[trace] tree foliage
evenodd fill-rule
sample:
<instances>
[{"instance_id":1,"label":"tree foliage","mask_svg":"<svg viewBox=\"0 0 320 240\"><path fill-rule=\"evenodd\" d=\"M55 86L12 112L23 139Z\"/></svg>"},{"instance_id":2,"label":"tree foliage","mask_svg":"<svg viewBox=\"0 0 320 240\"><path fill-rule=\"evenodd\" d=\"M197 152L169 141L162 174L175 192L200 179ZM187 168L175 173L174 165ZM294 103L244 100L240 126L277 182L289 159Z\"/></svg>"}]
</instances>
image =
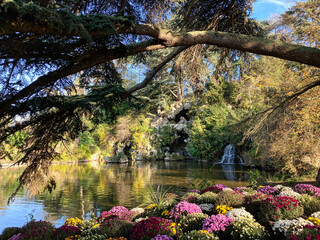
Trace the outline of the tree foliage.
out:
<instances>
[{"instance_id":1,"label":"tree foliage","mask_svg":"<svg viewBox=\"0 0 320 240\"><path fill-rule=\"evenodd\" d=\"M241 76L244 72L240 65L230 66L238 60L248 61L248 55L239 52L239 50L291 60L319 67L320 61L320 53L315 36L306 45L306 37L316 25L303 23L317 18L317 12L312 9L319 6L308 1L303 13L299 5L286 15L289 19L284 23L293 27L297 33L304 32L304 38L293 37L292 43L267 38L257 22L249 18L251 10L252 0L219 0L212 6L211 1L200 0L166 1L140 0L131 1L99 0L95 1L83 0L33 0L5 0L0 3L0 97L0 143L17 132L27 131L29 137L25 140L24 153L17 163L28 165L20 180L20 187L24 185L32 185L35 177L44 180L43 176L48 174L48 165L56 155L55 149L58 143L67 137L73 138L84 130L82 121L84 117L96 121L112 121L116 114L122 114L127 106L137 102L137 98L144 91L136 92L148 85L157 73L169 65L176 78L167 75L165 86L172 86L175 80L179 88L175 91L162 89L158 96L169 91L180 98L188 86L194 93L203 90L208 80L219 80L218 75L225 75L230 82L234 74ZM145 64L147 73L144 80L129 88L125 88L126 84L117 68L120 60L126 62L132 55ZM289 20L298 16L304 20L297 24ZM210 78L203 77L203 70L212 71ZM153 99L155 92L145 93L149 99ZM171 61L179 55L174 65ZM154 82L161 86L162 81ZM313 86L320 85L318 80Z\"/></svg>"}]
</instances>

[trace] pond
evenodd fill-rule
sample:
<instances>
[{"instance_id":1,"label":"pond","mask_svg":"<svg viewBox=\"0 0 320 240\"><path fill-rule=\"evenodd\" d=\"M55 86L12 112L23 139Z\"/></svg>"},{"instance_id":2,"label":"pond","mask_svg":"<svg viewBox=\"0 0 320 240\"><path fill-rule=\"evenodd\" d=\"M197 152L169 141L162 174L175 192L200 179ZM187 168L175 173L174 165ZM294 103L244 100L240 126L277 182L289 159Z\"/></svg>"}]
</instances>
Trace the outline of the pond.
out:
<instances>
[{"instance_id":1,"label":"pond","mask_svg":"<svg viewBox=\"0 0 320 240\"><path fill-rule=\"evenodd\" d=\"M32 218L38 220L44 220L52 222L57 226L62 225L66 218L73 217L84 218L88 217L91 211L98 215L101 211L107 210L116 205L122 205L130 209L141 204L151 187L155 190L158 185L170 192L182 192L203 186L208 186L219 183L231 187L247 185L248 171L241 166L229 165L219 165L215 166L211 163L193 162L169 162L158 161L154 162L135 162L132 166L98 163L55 165L51 167L51 171L54 175L57 183L57 188L50 194L46 192L30 197L25 191L20 191L17 195L14 202L7 206L7 200L18 184L16 180L23 170L22 168L0 169L0 234L4 228L14 226L19 227L23 225Z\"/></svg>"}]
</instances>

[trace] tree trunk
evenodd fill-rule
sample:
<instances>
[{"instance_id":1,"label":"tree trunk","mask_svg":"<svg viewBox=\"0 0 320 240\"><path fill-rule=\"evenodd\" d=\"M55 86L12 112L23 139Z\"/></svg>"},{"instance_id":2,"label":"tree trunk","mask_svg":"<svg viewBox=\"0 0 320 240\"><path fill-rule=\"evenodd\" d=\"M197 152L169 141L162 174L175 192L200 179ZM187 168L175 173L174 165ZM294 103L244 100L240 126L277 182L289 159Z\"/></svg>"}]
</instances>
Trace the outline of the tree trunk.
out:
<instances>
[{"instance_id":1,"label":"tree trunk","mask_svg":"<svg viewBox=\"0 0 320 240\"><path fill-rule=\"evenodd\" d=\"M320 169L319 167L318 172L316 177L315 186L320 187Z\"/></svg>"}]
</instances>

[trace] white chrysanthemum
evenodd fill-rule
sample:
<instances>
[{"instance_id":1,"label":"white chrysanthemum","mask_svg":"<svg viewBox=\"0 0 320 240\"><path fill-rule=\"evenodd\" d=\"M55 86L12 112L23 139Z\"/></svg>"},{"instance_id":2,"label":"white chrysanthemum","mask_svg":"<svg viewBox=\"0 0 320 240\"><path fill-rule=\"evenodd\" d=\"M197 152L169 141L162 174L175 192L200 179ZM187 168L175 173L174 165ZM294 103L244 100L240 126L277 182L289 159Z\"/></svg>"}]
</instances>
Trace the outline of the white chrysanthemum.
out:
<instances>
[{"instance_id":1,"label":"white chrysanthemum","mask_svg":"<svg viewBox=\"0 0 320 240\"><path fill-rule=\"evenodd\" d=\"M315 218L320 219L320 211L312 213L310 217L314 217Z\"/></svg>"},{"instance_id":2,"label":"white chrysanthemum","mask_svg":"<svg viewBox=\"0 0 320 240\"><path fill-rule=\"evenodd\" d=\"M285 186L281 184L278 184L273 187L277 188L280 192L284 187L285 189Z\"/></svg>"},{"instance_id":3,"label":"white chrysanthemum","mask_svg":"<svg viewBox=\"0 0 320 240\"><path fill-rule=\"evenodd\" d=\"M275 222L272 229L275 232L282 233L284 236L289 237L293 235L297 235L301 233L303 230L303 228L302 227L306 225L314 225L313 223L302 218L297 218L299 219L287 220L280 220Z\"/></svg>"},{"instance_id":4,"label":"white chrysanthemum","mask_svg":"<svg viewBox=\"0 0 320 240\"><path fill-rule=\"evenodd\" d=\"M290 191L282 191L276 196L286 196L291 197L298 200L303 196L299 193L295 192L291 189Z\"/></svg>"},{"instance_id":5,"label":"white chrysanthemum","mask_svg":"<svg viewBox=\"0 0 320 240\"><path fill-rule=\"evenodd\" d=\"M145 210L143 208L137 207L130 210L137 213L137 214L141 214L145 212Z\"/></svg>"},{"instance_id":6,"label":"white chrysanthemum","mask_svg":"<svg viewBox=\"0 0 320 240\"><path fill-rule=\"evenodd\" d=\"M244 207L241 208L235 208L227 212L226 215L227 217L231 217L234 221L239 220L241 218L246 218L254 220L253 214L252 216L248 211L246 211Z\"/></svg>"},{"instance_id":7,"label":"white chrysanthemum","mask_svg":"<svg viewBox=\"0 0 320 240\"><path fill-rule=\"evenodd\" d=\"M231 188L228 187L224 188L221 190L224 192L233 191L231 192L235 191Z\"/></svg>"},{"instance_id":8,"label":"white chrysanthemum","mask_svg":"<svg viewBox=\"0 0 320 240\"><path fill-rule=\"evenodd\" d=\"M284 186L281 190L281 192L292 191L294 190L290 187L285 186L285 188Z\"/></svg>"},{"instance_id":9,"label":"white chrysanthemum","mask_svg":"<svg viewBox=\"0 0 320 240\"><path fill-rule=\"evenodd\" d=\"M247 197L251 196L255 194L255 192L250 192L245 191L241 192L243 193L245 197Z\"/></svg>"}]
</instances>

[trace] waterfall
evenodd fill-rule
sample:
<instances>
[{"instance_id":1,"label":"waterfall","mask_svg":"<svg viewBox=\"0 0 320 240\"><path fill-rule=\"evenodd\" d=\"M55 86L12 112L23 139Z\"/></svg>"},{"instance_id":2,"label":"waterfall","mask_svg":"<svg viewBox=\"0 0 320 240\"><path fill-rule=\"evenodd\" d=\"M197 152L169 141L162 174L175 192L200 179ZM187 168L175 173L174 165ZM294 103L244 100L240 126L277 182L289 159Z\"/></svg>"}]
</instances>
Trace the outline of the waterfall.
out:
<instances>
[{"instance_id":1,"label":"waterfall","mask_svg":"<svg viewBox=\"0 0 320 240\"><path fill-rule=\"evenodd\" d=\"M236 155L235 146L233 144L228 144L224 150L224 153L220 162L220 164L234 164L236 163L235 159L238 158L239 160L239 164L243 164L243 161L240 156Z\"/></svg>"}]
</instances>

